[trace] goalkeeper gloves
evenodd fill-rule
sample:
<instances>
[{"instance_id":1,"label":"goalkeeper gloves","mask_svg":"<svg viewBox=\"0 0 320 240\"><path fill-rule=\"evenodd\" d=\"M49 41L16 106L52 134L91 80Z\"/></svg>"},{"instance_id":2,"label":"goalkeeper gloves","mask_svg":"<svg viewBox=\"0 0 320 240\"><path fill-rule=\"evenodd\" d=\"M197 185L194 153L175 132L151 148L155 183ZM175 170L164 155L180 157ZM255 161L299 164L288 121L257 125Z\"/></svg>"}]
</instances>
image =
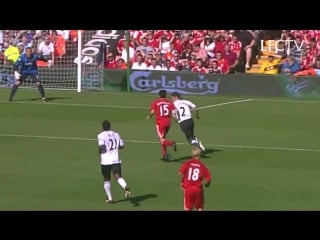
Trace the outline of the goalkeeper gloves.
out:
<instances>
[{"instance_id":1,"label":"goalkeeper gloves","mask_svg":"<svg viewBox=\"0 0 320 240\"><path fill-rule=\"evenodd\" d=\"M18 81L20 79L21 75L18 71L15 71L14 74L15 77Z\"/></svg>"}]
</instances>

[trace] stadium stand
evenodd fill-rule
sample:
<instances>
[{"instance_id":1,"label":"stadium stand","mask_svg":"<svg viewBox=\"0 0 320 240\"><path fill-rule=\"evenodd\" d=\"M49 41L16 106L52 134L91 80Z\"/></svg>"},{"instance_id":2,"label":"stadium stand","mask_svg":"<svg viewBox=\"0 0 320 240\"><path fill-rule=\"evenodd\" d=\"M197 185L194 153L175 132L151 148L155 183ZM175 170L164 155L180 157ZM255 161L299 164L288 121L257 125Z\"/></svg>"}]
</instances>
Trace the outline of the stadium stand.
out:
<instances>
[{"instance_id":1,"label":"stadium stand","mask_svg":"<svg viewBox=\"0 0 320 240\"><path fill-rule=\"evenodd\" d=\"M129 44L129 56L127 56L125 35L120 36L116 43L106 49L104 67L108 69L125 69L129 66L140 69L149 69L169 71L186 71L217 74L231 74L236 72L261 73L261 66L267 63L270 55L280 59L278 73L281 73L281 66L289 61L290 56L293 55L300 65L300 70L309 74L315 72L306 70L314 69L317 65L320 46L320 30L270 30L266 31L262 30L129 30L130 39ZM8 64L9 59L17 59L7 52L17 53L16 46L23 52L23 47L32 46L35 51L39 51L39 45L45 41L47 46L52 45L54 59L62 59L71 54L75 55L74 50L69 50L77 40L77 30L0 30L0 64ZM275 46L270 46L270 40L284 40L284 44ZM47 67L46 63L39 62L39 67Z\"/></svg>"}]
</instances>

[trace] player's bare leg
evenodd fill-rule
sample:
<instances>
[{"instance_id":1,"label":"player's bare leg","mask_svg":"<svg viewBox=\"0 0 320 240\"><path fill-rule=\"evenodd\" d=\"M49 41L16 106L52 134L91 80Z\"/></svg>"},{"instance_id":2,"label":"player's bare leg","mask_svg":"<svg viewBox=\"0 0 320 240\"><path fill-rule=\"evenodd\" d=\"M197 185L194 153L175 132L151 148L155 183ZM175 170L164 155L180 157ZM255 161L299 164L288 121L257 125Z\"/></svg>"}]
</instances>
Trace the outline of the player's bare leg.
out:
<instances>
[{"instance_id":1,"label":"player's bare leg","mask_svg":"<svg viewBox=\"0 0 320 240\"><path fill-rule=\"evenodd\" d=\"M21 83L18 79L16 82L12 87L9 99L9 101L12 101L15 94L18 89L18 88Z\"/></svg>"},{"instance_id":2,"label":"player's bare leg","mask_svg":"<svg viewBox=\"0 0 320 240\"><path fill-rule=\"evenodd\" d=\"M163 160L165 161L169 161L170 159L170 158L167 152L167 148L168 146L172 146L174 151L176 152L177 151L177 147L176 142L175 140L169 140L164 138L160 138L160 141L162 149Z\"/></svg>"},{"instance_id":3,"label":"player's bare leg","mask_svg":"<svg viewBox=\"0 0 320 240\"><path fill-rule=\"evenodd\" d=\"M126 198L130 197L131 193L129 188L124 178L122 177L121 176L119 173L114 173L114 177L115 179L118 183L125 191L124 195Z\"/></svg>"}]
</instances>

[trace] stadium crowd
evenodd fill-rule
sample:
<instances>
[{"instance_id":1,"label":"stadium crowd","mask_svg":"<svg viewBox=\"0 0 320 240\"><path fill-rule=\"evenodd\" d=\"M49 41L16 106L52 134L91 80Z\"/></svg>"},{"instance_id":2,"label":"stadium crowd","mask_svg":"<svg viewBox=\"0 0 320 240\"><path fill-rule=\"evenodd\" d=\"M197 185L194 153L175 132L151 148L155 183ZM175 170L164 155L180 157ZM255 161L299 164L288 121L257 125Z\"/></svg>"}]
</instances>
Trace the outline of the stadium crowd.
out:
<instances>
[{"instance_id":1,"label":"stadium crowd","mask_svg":"<svg viewBox=\"0 0 320 240\"><path fill-rule=\"evenodd\" d=\"M267 61L263 64L262 64L260 72L267 74L276 74L280 73L287 74L295 74L296 76L315 75L320 75L320 30L282 30L279 37L278 35L275 39L280 40L276 46L274 54L270 54Z\"/></svg>"},{"instance_id":2,"label":"stadium crowd","mask_svg":"<svg viewBox=\"0 0 320 240\"><path fill-rule=\"evenodd\" d=\"M72 45L72 43L77 41L77 30L0 30L0 64L4 65L9 64L16 61L21 53L24 53L26 47L32 47L34 52L37 52L51 59L53 65L55 60L61 59L68 52L68 47ZM39 61L37 66L47 66L47 63Z\"/></svg>"},{"instance_id":3,"label":"stadium crowd","mask_svg":"<svg viewBox=\"0 0 320 240\"><path fill-rule=\"evenodd\" d=\"M129 60L129 64L126 64L127 60L126 41L125 37L121 38L117 45L116 53L112 52L107 53L107 58L105 64L105 68L118 68L125 69L128 65L133 69L141 69L172 71L189 71L199 73L226 74L238 72L245 72L251 68L252 64L256 64L261 55L261 52L269 40L279 41L266 62L262 64L260 72L268 74L291 73L298 75L319 75L317 69L320 69L320 58L319 54L320 44L320 30L171 30L130 30Z\"/></svg>"},{"instance_id":4,"label":"stadium crowd","mask_svg":"<svg viewBox=\"0 0 320 240\"><path fill-rule=\"evenodd\" d=\"M127 57L126 44L126 38L122 37L117 44L116 51L107 53L107 59L104 66L109 69L130 67L133 69L147 70L186 71L201 73L224 74L239 72L243 72L251 67L259 54L259 44L256 44L260 41L262 30L244 30L240 31L230 30L129 30L130 35L129 50L129 57ZM127 58L130 61L127 65Z\"/></svg>"},{"instance_id":5,"label":"stadium crowd","mask_svg":"<svg viewBox=\"0 0 320 240\"><path fill-rule=\"evenodd\" d=\"M108 69L126 69L129 65L130 69L173 71L188 71L198 73L223 74L231 74L237 72L245 72L251 68L253 64L257 63L263 49L267 44L268 40L284 40L277 43L275 51L269 54L268 59L261 65L260 72L267 74L290 73L298 75L320 75L320 30L129 30L129 56L127 56L126 36L120 36L113 49L107 48L105 56L104 67ZM31 46L33 50L51 58L53 65L65 56L76 55L77 30L0 30L0 64L6 64L15 61L20 54L24 52L25 47ZM47 62L39 62L37 66L47 66Z\"/></svg>"}]
</instances>

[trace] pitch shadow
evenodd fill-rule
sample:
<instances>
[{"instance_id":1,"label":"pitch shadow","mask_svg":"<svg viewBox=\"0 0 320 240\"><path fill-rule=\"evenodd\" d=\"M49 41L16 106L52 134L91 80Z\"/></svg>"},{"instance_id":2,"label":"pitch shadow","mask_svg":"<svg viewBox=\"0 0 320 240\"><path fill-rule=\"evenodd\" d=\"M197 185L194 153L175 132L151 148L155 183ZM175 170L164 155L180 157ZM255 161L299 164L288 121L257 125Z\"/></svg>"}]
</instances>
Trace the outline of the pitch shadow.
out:
<instances>
[{"instance_id":1,"label":"pitch shadow","mask_svg":"<svg viewBox=\"0 0 320 240\"><path fill-rule=\"evenodd\" d=\"M159 196L156 194L147 194L143 195L135 196L119 200L114 201L114 203L124 202L129 201L133 204L133 207L137 207L140 206L140 202L144 201L151 198L156 198Z\"/></svg>"},{"instance_id":2,"label":"pitch shadow","mask_svg":"<svg viewBox=\"0 0 320 240\"><path fill-rule=\"evenodd\" d=\"M211 154L215 153L216 152L220 152L223 150L217 149L207 148L203 154L202 152L201 158L204 159L211 158ZM172 159L170 162L179 162L184 161L190 159L191 159L191 155L187 155L189 156L185 156L177 158Z\"/></svg>"}]
</instances>

